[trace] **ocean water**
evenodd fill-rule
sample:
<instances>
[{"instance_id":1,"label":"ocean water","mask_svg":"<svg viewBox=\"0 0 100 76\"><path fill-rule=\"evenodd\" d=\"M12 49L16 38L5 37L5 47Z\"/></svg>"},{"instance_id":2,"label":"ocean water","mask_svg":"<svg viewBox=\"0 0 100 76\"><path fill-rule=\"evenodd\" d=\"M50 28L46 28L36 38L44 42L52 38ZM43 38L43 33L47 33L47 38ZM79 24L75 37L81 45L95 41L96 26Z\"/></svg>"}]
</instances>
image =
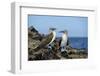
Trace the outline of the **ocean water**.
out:
<instances>
[{"instance_id":1,"label":"ocean water","mask_svg":"<svg viewBox=\"0 0 100 76\"><path fill-rule=\"evenodd\" d=\"M81 49L88 49L88 38L86 37L71 37L69 38L69 42L71 46L71 47Z\"/></svg>"}]
</instances>

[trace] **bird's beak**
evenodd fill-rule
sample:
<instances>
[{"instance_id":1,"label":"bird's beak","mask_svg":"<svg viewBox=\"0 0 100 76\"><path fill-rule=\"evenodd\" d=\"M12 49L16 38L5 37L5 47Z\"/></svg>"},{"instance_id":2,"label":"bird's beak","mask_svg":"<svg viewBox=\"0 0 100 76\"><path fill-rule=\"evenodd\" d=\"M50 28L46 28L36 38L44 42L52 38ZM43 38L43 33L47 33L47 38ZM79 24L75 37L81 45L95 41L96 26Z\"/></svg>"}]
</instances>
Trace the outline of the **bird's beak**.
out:
<instances>
[{"instance_id":1,"label":"bird's beak","mask_svg":"<svg viewBox=\"0 0 100 76\"><path fill-rule=\"evenodd\" d=\"M57 29L55 28L48 28L53 31Z\"/></svg>"},{"instance_id":2,"label":"bird's beak","mask_svg":"<svg viewBox=\"0 0 100 76\"><path fill-rule=\"evenodd\" d=\"M64 31L59 31L59 33L64 33Z\"/></svg>"},{"instance_id":3,"label":"bird's beak","mask_svg":"<svg viewBox=\"0 0 100 76\"><path fill-rule=\"evenodd\" d=\"M58 30L55 28L53 28L53 30Z\"/></svg>"}]
</instances>

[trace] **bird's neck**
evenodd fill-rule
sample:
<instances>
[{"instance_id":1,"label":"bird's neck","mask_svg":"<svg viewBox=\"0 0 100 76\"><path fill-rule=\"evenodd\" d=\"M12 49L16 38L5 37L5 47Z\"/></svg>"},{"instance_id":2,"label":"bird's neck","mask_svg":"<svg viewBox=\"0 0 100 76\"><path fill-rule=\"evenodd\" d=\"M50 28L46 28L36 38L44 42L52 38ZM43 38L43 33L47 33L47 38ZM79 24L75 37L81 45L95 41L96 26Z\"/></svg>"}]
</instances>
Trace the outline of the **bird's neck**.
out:
<instances>
[{"instance_id":1,"label":"bird's neck","mask_svg":"<svg viewBox=\"0 0 100 76\"><path fill-rule=\"evenodd\" d=\"M62 40L67 40L67 34L64 33L62 36Z\"/></svg>"},{"instance_id":2,"label":"bird's neck","mask_svg":"<svg viewBox=\"0 0 100 76\"><path fill-rule=\"evenodd\" d=\"M53 34L53 37L50 43L48 44L50 44L55 40L56 36L56 32L54 31L50 32Z\"/></svg>"},{"instance_id":3,"label":"bird's neck","mask_svg":"<svg viewBox=\"0 0 100 76\"><path fill-rule=\"evenodd\" d=\"M55 30L54 32L53 30L52 32L55 37L56 33Z\"/></svg>"},{"instance_id":4,"label":"bird's neck","mask_svg":"<svg viewBox=\"0 0 100 76\"><path fill-rule=\"evenodd\" d=\"M53 37L52 41L54 41L56 37L56 32L54 31L52 31Z\"/></svg>"}]
</instances>

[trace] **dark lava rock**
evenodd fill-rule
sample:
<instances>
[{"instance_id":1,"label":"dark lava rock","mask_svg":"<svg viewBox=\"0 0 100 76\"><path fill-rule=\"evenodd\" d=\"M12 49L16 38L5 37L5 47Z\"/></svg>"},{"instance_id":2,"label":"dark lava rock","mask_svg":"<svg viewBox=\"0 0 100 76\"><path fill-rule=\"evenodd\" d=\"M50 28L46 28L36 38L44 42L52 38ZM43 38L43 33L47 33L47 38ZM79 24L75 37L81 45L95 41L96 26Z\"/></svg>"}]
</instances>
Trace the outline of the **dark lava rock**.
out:
<instances>
[{"instance_id":1,"label":"dark lava rock","mask_svg":"<svg viewBox=\"0 0 100 76\"><path fill-rule=\"evenodd\" d=\"M42 34L41 34L32 26L28 28L28 59L29 61L38 60L46 60L59 59L63 59L61 58L68 59L73 59L77 58L75 59L83 58L87 58L88 54L86 49L77 49L73 48L70 46L70 42L68 42L68 45L67 43L66 47L67 53L66 51L62 52L60 50L60 44L61 40L60 39L62 38L55 38L57 39L53 42L53 46L51 50L47 48L49 47L45 46L39 50L37 51L33 50L37 47L38 47L41 41L46 35Z\"/></svg>"},{"instance_id":2,"label":"dark lava rock","mask_svg":"<svg viewBox=\"0 0 100 76\"><path fill-rule=\"evenodd\" d=\"M61 52L61 56L65 58L68 58L68 54L65 50L64 52Z\"/></svg>"}]
</instances>

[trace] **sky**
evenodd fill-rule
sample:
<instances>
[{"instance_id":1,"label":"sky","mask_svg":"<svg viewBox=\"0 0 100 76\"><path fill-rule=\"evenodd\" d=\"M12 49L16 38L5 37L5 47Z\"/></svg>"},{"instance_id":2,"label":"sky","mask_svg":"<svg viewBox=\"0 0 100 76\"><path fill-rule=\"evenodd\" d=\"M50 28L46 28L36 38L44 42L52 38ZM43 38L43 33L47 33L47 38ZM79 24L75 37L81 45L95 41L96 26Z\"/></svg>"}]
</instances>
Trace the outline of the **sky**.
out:
<instances>
[{"instance_id":1,"label":"sky","mask_svg":"<svg viewBox=\"0 0 100 76\"><path fill-rule=\"evenodd\" d=\"M48 34L49 30L48 32L49 28L53 28L52 27L57 29L56 32L57 32L57 36L60 37L61 35L62 34L58 33L59 31L66 30L68 31L68 36L71 37L87 37L88 35L88 17L73 16L52 16L48 15L50 16L44 15L29 15L28 18L28 27L31 26L32 26L38 30L40 34L41 33L44 34Z\"/></svg>"}]
</instances>

